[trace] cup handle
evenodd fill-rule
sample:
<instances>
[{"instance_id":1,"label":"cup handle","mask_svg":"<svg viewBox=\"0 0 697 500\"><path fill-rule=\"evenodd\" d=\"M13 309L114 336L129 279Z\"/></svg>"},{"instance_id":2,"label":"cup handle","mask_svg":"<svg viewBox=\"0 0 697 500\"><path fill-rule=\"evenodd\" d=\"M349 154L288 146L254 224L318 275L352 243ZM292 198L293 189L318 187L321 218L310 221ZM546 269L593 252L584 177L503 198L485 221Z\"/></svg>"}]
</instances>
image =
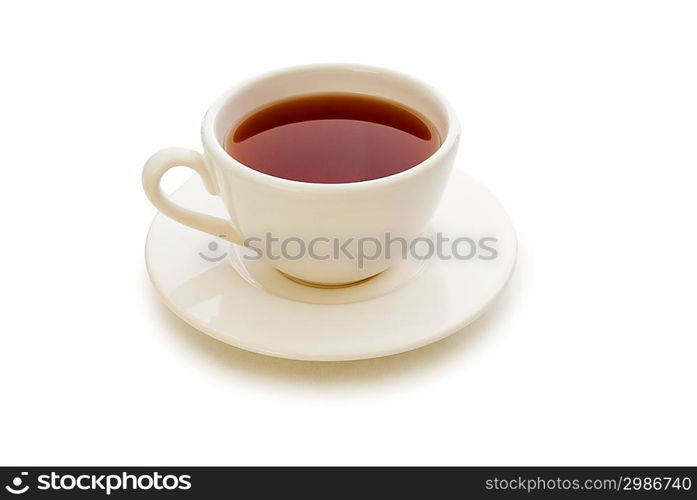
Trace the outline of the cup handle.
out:
<instances>
[{"instance_id":1,"label":"cup handle","mask_svg":"<svg viewBox=\"0 0 697 500\"><path fill-rule=\"evenodd\" d=\"M162 176L171 168L178 166L183 166L193 169L202 179L206 190L213 195L219 195L220 191L203 155L195 151L182 148L165 148L156 153L148 159L144 166L142 178L143 187L148 198L159 211L171 218L185 225L241 245L243 244L243 239L239 232L230 221L190 210L171 201L163 192L160 185Z\"/></svg>"}]
</instances>

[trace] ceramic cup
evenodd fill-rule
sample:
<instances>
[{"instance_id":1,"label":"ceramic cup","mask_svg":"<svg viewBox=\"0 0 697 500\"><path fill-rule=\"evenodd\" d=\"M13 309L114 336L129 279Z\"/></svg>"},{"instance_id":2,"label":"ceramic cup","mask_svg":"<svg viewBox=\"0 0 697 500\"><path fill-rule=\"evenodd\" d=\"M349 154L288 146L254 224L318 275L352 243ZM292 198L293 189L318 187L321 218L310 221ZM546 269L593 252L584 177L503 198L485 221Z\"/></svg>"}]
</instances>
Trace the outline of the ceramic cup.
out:
<instances>
[{"instance_id":1,"label":"ceramic cup","mask_svg":"<svg viewBox=\"0 0 697 500\"><path fill-rule=\"evenodd\" d=\"M444 98L430 86L403 74L380 68L349 64L323 64L284 69L262 76L230 90L221 96L205 114L202 126L203 153L181 148L166 148L156 153L146 162L143 172L143 185L148 198L162 213L183 224L240 245L252 246L278 270L293 278L321 285L338 285L360 281L383 271L401 257L400 252L387 252L359 261L356 256L360 242L401 238L410 242L423 233L438 204L453 164L460 135L460 128L454 111ZM348 92L386 98L403 104L419 112L433 122L443 142L433 155L414 167L396 174L368 181L333 184L310 183L283 179L259 172L237 161L224 150L223 143L229 131L252 112L274 101L289 97L323 92ZM161 190L160 180L167 170L176 166L186 166L197 172L208 192L221 198L227 209L229 220L191 211L172 202ZM286 252L269 253L269 238L277 244L288 243ZM341 245L343 251L337 252L336 245Z\"/></svg>"}]
</instances>

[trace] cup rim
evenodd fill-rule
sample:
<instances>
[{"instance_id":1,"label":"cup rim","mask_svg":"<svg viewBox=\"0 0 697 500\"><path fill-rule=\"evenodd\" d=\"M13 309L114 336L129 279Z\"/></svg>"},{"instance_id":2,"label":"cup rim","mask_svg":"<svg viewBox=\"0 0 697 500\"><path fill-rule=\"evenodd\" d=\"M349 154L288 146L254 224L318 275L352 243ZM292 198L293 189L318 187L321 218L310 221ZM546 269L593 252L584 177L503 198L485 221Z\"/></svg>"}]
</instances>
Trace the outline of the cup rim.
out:
<instances>
[{"instance_id":1,"label":"cup rim","mask_svg":"<svg viewBox=\"0 0 697 500\"><path fill-rule=\"evenodd\" d=\"M405 73L377 66L347 63L321 63L287 67L268 72L243 82L229 89L216 99L204 116L201 128L202 141L205 154L213 156L216 162L228 168L233 168L250 180L282 188L296 190L361 190L385 186L405 181L434 167L442 160L457 143L460 133L460 125L453 107L440 92L428 84ZM227 102L242 89L259 83L269 78L291 73L309 71L319 69L356 71L386 74L393 77L407 80L423 89L437 99L445 109L447 121L447 133L442 142L433 154L421 162L405 170L387 176L369 180L339 183L320 183L300 181L278 177L258 171L240 162L229 154L215 136L215 120Z\"/></svg>"}]
</instances>

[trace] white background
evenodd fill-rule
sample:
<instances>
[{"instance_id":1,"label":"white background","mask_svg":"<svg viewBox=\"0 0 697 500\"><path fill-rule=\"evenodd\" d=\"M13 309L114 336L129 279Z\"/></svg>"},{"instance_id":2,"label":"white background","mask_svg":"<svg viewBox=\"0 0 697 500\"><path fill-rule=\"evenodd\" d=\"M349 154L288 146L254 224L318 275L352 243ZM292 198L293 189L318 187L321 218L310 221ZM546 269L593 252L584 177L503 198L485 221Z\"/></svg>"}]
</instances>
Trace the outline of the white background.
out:
<instances>
[{"instance_id":1,"label":"white background","mask_svg":"<svg viewBox=\"0 0 697 500\"><path fill-rule=\"evenodd\" d=\"M694 2L594 1L390 2L364 1L198 2L11 2L0 7L2 181L0 187L2 218L2 324L0 331L0 464L695 464L697 460L697 317L697 198L697 7ZM436 345L389 358L349 363L305 363L267 358L221 344L183 324L161 305L146 275L142 247L154 211L140 188L141 165L152 152L169 145L199 148L199 123L206 108L221 92L240 81L278 67L322 61L358 62L385 66L410 73L438 87L455 105L464 127L458 165L490 188L510 212L519 234L520 258L510 286L489 314L465 330ZM167 177L171 188L191 174L185 170Z\"/></svg>"}]
</instances>

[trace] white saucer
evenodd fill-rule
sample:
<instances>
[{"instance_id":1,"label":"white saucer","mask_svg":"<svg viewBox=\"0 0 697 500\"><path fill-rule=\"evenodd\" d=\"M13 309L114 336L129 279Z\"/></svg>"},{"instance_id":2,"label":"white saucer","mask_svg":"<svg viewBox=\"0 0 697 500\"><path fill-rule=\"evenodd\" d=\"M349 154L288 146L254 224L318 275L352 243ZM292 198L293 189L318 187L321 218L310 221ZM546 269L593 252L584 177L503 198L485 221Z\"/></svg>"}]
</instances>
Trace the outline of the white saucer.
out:
<instances>
[{"instance_id":1,"label":"white saucer","mask_svg":"<svg viewBox=\"0 0 697 500\"><path fill-rule=\"evenodd\" d=\"M497 241L486 245L494 247L499 255L494 259L408 260L361 284L341 289L319 289L299 284L283 276L263 261L250 262L241 257L241 248L180 224L160 214L153 221L146 243L146 264L152 281L168 307L190 325L223 342L251 351L284 358L321 361L356 360L390 355L427 345L458 331L481 315L504 288L514 268L517 249L515 231L504 209L487 190L470 177L454 170L443 199L432 221L431 232L439 231L451 239L494 237ZM219 216L225 216L225 210L218 199L207 194L196 176L171 195L175 201L185 206Z\"/></svg>"}]
</instances>

